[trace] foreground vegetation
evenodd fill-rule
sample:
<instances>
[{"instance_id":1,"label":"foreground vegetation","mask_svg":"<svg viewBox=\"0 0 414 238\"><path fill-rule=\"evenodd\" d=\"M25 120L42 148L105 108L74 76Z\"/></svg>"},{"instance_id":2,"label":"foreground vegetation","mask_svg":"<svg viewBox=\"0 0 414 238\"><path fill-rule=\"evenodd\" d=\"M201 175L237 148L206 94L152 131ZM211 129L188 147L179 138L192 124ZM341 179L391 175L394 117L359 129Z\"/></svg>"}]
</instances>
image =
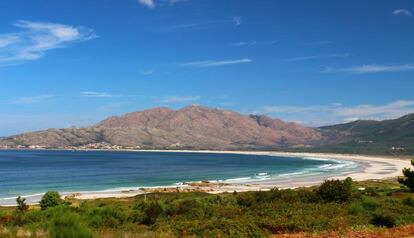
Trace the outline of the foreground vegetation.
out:
<instances>
[{"instance_id":1,"label":"foreground vegetation","mask_svg":"<svg viewBox=\"0 0 414 238\"><path fill-rule=\"evenodd\" d=\"M349 179L343 181L334 180L327 181L318 187L293 190L274 190L263 192L230 193L217 195L202 193L175 193L153 194L126 199L106 199L87 201L63 201L53 192L47 193L39 206L26 207L21 198L17 208L0 208L0 237L145 237L267 237L272 235L302 232L308 233L345 232L371 231L378 232L391 227L399 228L414 223L414 195L406 188L401 186L395 181L378 181L356 182Z\"/></svg>"}]
</instances>

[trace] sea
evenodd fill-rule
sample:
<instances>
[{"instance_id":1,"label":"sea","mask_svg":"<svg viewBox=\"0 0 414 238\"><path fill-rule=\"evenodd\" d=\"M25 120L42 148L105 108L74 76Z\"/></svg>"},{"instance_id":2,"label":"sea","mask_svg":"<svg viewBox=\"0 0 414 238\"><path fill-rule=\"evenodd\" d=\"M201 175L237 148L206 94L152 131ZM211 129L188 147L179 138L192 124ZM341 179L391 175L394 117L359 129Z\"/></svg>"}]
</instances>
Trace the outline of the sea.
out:
<instances>
[{"instance_id":1,"label":"sea","mask_svg":"<svg viewBox=\"0 0 414 238\"><path fill-rule=\"evenodd\" d=\"M362 167L358 162L311 157L291 157L228 153L172 152L98 151L31 150L1 150L0 155L0 205L13 203L17 196L29 197L38 196L51 190L63 193L82 192L122 191L150 187L176 186L186 182L208 181L230 183L249 183L269 180L290 179L300 176L331 176L349 173Z\"/></svg>"}]
</instances>

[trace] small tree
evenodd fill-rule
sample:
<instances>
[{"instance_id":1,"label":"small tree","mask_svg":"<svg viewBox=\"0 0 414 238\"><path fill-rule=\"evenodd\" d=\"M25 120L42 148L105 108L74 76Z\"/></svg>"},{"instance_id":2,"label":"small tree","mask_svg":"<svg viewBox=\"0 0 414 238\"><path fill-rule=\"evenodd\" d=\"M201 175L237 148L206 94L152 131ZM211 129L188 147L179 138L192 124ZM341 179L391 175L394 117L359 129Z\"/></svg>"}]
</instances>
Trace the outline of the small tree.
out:
<instances>
[{"instance_id":1,"label":"small tree","mask_svg":"<svg viewBox=\"0 0 414 238\"><path fill-rule=\"evenodd\" d=\"M413 193L414 191L414 170L413 170L409 168L404 168L402 171L404 178L400 178L398 179L399 183L404 185L408 187ZM414 160L411 160L411 163L414 167Z\"/></svg>"},{"instance_id":2,"label":"small tree","mask_svg":"<svg viewBox=\"0 0 414 238\"><path fill-rule=\"evenodd\" d=\"M63 203L63 201L59 193L55 191L48 191L42 198L39 204L40 204L41 207L43 211L44 210L50 207L54 207L59 205Z\"/></svg>"},{"instance_id":3,"label":"small tree","mask_svg":"<svg viewBox=\"0 0 414 238\"><path fill-rule=\"evenodd\" d=\"M22 213L26 212L29 208L29 207L26 203L26 198L22 198L21 196L18 196L16 200L17 206L17 211Z\"/></svg>"},{"instance_id":4,"label":"small tree","mask_svg":"<svg viewBox=\"0 0 414 238\"><path fill-rule=\"evenodd\" d=\"M327 180L321 184L317 192L320 198L323 202L344 202L348 201L351 197L352 185L352 179L349 177L342 181L340 180Z\"/></svg>"}]
</instances>

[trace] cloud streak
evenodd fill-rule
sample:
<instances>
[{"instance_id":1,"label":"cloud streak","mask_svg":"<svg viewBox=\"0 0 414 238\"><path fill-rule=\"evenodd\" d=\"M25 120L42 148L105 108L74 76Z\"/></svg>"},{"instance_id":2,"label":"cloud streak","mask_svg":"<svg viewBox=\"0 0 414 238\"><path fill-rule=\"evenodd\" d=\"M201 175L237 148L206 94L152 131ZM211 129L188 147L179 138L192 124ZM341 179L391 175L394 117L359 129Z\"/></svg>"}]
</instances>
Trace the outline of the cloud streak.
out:
<instances>
[{"instance_id":1,"label":"cloud streak","mask_svg":"<svg viewBox=\"0 0 414 238\"><path fill-rule=\"evenodd\" d=\"M285 62L291 62L304 61L322 59L326 59L339 58L343 58L350 57L351 55L347 53L343 54L338 54L320 55L306 56L300 57L298 57L288 58L281 61Z\"/></svg>"},{"instance_id":2,"label":"cloud streak","mask_svg":"<svg viewBox=\"0 0 414 238\"><path fill-rule=\"evenodd\" d=\"M265 45L272 45L277 43L277 41L242 41L238 42L234 44L233 45L233 46L238 47L244 46L248 46Z\"/></svg>"},{"instance_id":3,"label":"cloud streak","mask_svg":"<svg viewBox=\"0 0 414 238\"><path fill-rule=\"evenodd\" d=\"M103 98L108 98L113 97L115 96L109 93L103 92L87 91L85 91L80 93L81 97L86 97Z\"/></svg>"},{"instance_id":4,"label":"cloud streak","mask_svg":"<svg viewBox=\"0 0 414 238\"><path fill-rule=\"evenodd\" d=\"M412 17L412 13L409 10L405 9L397 9L392 12L392 13L397 16L399 16Z\"/></svg>"},{"instance_id":5,"label":"cloud streak","mask_svg":"<svg viewBox=\"0 0 414 238\"><path fill-rule=\"evenodd\" d=\"M252 62L252 60L248 58L241 58L243 59L224 60L215 60L199 61L183 63L182 66L192 67L199 68L213 67L229 65L242 64L248 63Z\"/></svg>"},{"instance_id":6,"label":"cloud streak","mask_svg":"<svg viewBox=\"0 0 414 238\"><path fill-rule=\"evenodd\" d=\"M97 37L94 30L86 28L47 22L36 22L19 20L13 24L21 30L19 31L0 35L0 65L20 63L27 61L36 60L42 57L48 51L53 49L66 47L71 43L86 41Z\"/></svg>"},{"instance_id":7,"label":"cloud streak","mask_svg":"<svg viewBox=\"0 0 414 238\"><path fill-rule=\"evenodd\" d=\"M330 68L328 67L323 70L322 73L347 73L362 74L372 73L393 72L399 72L410 71L414 71L414 64L396 65L380 65L372 64L370 65L365 65L346 68Z\"/></svg>"},{"instance_id":8,"label":"cloud streak","mask_svg":"<svg viewBox=\"0 0 414 238\"><path fill-rule=\"evenodd\" d=\"M347 106L337 103L326 105L296 106L281 105L277 106L264 106L260 112L263 113L293 121L300 121L307 125L313 126L330 125L328 124L342 123L357 120L380 120L396 118L410 113L414 113L414 100L399 100L379 105L369 104L363 104L351 106Z\"/></svg>"},{"instance_id":9,"label":"cloud streak","mask_svg":"<svg viewBox=\"0 0 414 238\"><path fill-rule=\"evenodd\" d=\"M151 9L155 8L155 1L153 0L138 0L138 4L139 3L142 5L147 7Z\"/></svg>"},{"instance_id":10,"label":"cloud streak","mask_svg":"<svg viewBox=\"0 0 414 238\"><path fill-rule=\"evenodd\" d=\"M50 94L46 94L44 95L32 96L28 97L24 97L12 99L8 101L8 104L13 105L20 105L35 104L49 101L55 98L55 95Z\"/></svg>"},{"instance_id":11,"label":"cloud streak","mask_svg":"<svg viewBox=\"0 0 414 238\"><path fill-rule=\"evenodd\" d=\"M186 103L193 102L197 101L201 99L201 96L168 96L160 98L156 101L158 101L162 103L173 104L182 103Z\"/></svg>"}]
</instances>

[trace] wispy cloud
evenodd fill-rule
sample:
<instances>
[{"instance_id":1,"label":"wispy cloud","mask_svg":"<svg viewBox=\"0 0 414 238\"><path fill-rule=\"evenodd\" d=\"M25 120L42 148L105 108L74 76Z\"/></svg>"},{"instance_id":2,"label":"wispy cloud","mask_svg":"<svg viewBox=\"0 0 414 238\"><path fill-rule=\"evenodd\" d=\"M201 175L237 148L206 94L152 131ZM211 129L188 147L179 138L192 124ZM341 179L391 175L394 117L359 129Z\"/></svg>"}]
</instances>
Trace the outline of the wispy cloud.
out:
<instances>
[{"instance_id":1,"label":"wispy cloud","mask_svg":"<svg viewBox=\"0 0 414 238\"><path fill-rule=\"evenodd\" d=\"M234 17L230 19L216 20L212 20L193 22L173 25L163 28L168 31L172 30L189 29L195 29L211 27L219 25L227 24L228 25L232 24L234 26L238 26L242 24L242 18L240 17Z\"/></svg>"},{"instance_id":2,"label":"wispy cloud","mask_svg":"<svg viewBox=\"0 0 414 238\"><path fill-rule=\"evenodd\" d=\"M142 5L152 9L155 8L155 1L153 0L138 0L138 4L139 3Z\"/></svg>"},{"instance_id":3,"label":"wispy cloud","mask_svg":"<svg viewBox=\"0 0 414 238\"><path fill-rule=\"evenodd\" d=\"M145 69L147 70L143 70L139 73L142 75L143 75L147 76L150 75L154 73L154 69Z\"/></svg>"},{"instance_id":4,"label":"wispy cloud","mask_svg":"<svg viewBox=\"0 0 414 238\"><path fill-rule=\"evenodd\" d=\"M180 103L184 103L195 102L201 99L201 96L166 96L164 97L159 98L155 101L158 101L162 103L173 104Z\"/></svg>"},{"instance_id":5,"label":"wispy cloud","mask_svg":"<svg viewBox=\"0 0 414 238\"><path fill-rule=\"evenodd\" d=\"M265 45L272 45L277 43L277 41L239 41L241 42L234 43L233 46L238 47L244 46L248 46Z\"/></svg>"},{"instance_id":6,"label":"wispy cloud","mask_svg":"<svg viewBox=\"0 0 414 238\"><path fill-rule=\"evenodd\" d=\"M45 102L49 101L55 98L55 95L49 94L44 94L46 95L41 95L26 97L17 98L9 100L7 104L16 105L33 104Z\"/></svg>"},{"instance_id":7,"label":"wispy cloud","mask_svg":"<svg viewBox=\"0 0 414 238\"><path fill-rule=\"evenodd\" d=\"M166 2L170 5L173 5L184 2L188 2L190 0L163 0Z\"/></svg>"},{"instance_id":8,"label":"wispy cloud","mask_svg":"<svg viewBox=\"0 0 414 238\"><path fill-rule=\"evenodd\" d=\"M399 100L379 105L367 104L363 104L351 106L345 106L339 103L334 103L327 105L295 106L280 105L278 106L265 106L258 112L293 121L302 121L302 123L312 126L319 126L352 121L357 120L379 120L396 118L410 113L414 113L414 100Z\"/></svg>"},{"instance_id":9,"label":"wispy cloud","mask_svg":"<svg viewBox=\"0 0 414 238\"><path fill-rule=\"evenodd\" d=\"M86 41L97 37L94 30L86 28L47 22L36 22L19 20L13 25L21 29L20 31L0 35L0 65L18 63L26 61L35 60L40 58L48 51L53 49L66 47L70 43Z\"/></svg>"},{"instance_id":10,"label":"wispy cloud","mask_svg":"<svg viewBox=\"0 0 414 238\"><path fill-rule=\"evenodd\" d=\"M392 72L414 71L414 64L396 65L378 65L372 64L370 65L365 65L346 68L330 68L328 67L323 70L322 73L350 73L361 74L371 73Z\"/></svg>"},{"instance_id":11,"label":"wispy cloud","mask_svg":"<svg viewBox=\"0 0 414 238\"><path fill-rule=\"evenodd\" d=\"M234 18L233 16L233 21L235 26L238 26L242 24L242 17L240 16L235 16Z\"/></svg>"},{"instance_id":12,"label":"wispy cloud","mask_svg":"<svg viewBox=\"0 0 414 238\"><path fill-rule=\"evenodd\" d=\"M249 63L253 61L252 60L248 58L241 58L243 59L224 60L215 60L199 61L183 63L182 66L195 67L199 68L212 67L228 65L241 64Z\"/></svg>"},{"instance_id":13,"label":"wispy cloud","mask_svg":"<svg viewBox=\"0 0 414 238\"><path fill-rule=\"evenodd\" d=\"M350 57L351 55L347 53L343 54L335 54L321 55L317 55L307 56L288 58L281 61L288 62L305 61L309 60L324 59L339 58L343 58Z\"/></svg>"},{"instance_id":14,"label":"wispy cloud","mask_svg":"<svg viewBox=\"0 0 414 238\"><path fill-rule=\"evenodd\" d=\"M392 12L392 13L397 16L399 16L412 17L412 13L409 10L405 9L397 9Z\"/></svg>"},{"instance_id":15,"label":"wispy cloud","mask_svg":"<svg viewBox=\"0 0 414 238\"><path fill-rule=\"evenodd\" d=\"M103 92L88 91L85 91L80 93L80 95L83 97L89 97L102 98L106 98L113 97L115 96L109 93Z\"/></svg>"}]
</instances>

